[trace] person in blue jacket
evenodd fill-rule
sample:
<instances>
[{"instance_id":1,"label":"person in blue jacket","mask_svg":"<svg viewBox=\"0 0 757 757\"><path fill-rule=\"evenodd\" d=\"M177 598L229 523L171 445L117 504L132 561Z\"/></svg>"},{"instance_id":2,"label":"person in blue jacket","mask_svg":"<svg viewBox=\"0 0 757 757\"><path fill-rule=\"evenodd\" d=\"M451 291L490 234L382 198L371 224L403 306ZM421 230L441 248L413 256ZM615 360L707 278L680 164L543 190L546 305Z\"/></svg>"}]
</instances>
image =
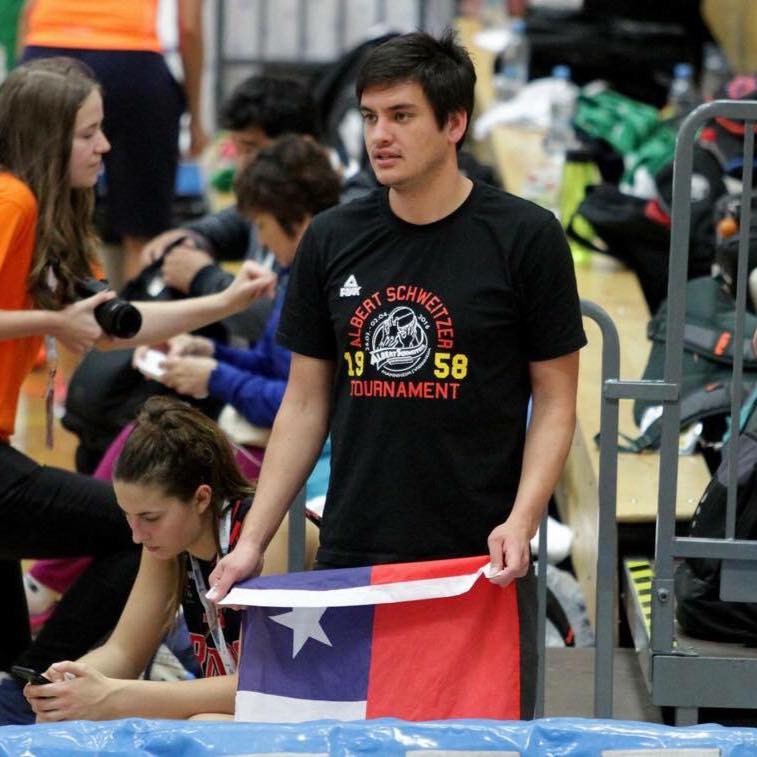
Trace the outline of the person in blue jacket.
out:
<instances>
[{"instance_id":1,"label":"person in blue jacket","mask_svg":"<svg viewBox=\"0 0 757 757\"><path fill-rule=\"evenodd\" d=\"M290 352L276 344L275 337L287 284L289 268L294 259L299 242L314 215L338 203L342 183L323 148L307 137L290 135L282 137L260 151L256 159L239 174L235 186L239 210L254 223L259 241L273 252L280 267L277 295L262 336L252 348L242 349L222 345L202 337L182 335L167 343L167 354L162 364L163 372L158 380L182 394L197 397L209 395L230 404L252 425L266 429L271 427L284 393L289 372ZM136 352L135 365L142 353Z\"/></svg>"}]
</instances>

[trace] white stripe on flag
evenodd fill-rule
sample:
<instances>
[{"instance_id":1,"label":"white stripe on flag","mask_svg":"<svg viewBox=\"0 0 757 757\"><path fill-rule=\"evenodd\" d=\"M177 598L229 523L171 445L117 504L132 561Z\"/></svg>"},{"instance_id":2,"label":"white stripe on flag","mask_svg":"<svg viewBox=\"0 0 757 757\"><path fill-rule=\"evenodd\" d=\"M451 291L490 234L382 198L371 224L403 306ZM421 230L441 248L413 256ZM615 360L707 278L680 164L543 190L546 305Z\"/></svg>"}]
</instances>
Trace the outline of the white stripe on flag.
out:
<instances>
[{"instance_id":1,"label":"white stripe on flag","mask_svg":"<svg viewBox=\"0 0 757 757\"><path fill-rule=\"evenodd\" d=\"M220 604L227 605L269 607L339 607L372 605L458 596L470 590L480 575L489 575L490 563L471 574L428 579L327 590L263 589L233 588L227 596Z\"/></svg>"},{"instance_id":2,"label":"white stripe on flag","mask_svg":"<svg viewBox=\"0 0 757 757\"><path fill-rule=\"evenodd\" d=\"M346 720L366 720L366 701L330 701L301 699L249 691L237 690L235 704L235 720L247 722L270 722L275 723L300 722L325 719Z\"/></svg>"}]
</instances>

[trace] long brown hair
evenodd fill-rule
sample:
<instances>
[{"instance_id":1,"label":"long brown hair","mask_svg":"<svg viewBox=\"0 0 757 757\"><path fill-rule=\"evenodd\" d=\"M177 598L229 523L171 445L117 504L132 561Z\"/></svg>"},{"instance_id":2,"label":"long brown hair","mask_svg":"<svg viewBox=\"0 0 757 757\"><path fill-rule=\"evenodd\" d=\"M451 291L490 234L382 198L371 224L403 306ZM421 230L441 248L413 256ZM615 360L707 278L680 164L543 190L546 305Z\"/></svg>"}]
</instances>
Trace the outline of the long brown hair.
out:
<instances>
[{"instance_id":1,"label":"long brown hair","mask_svg":"<svg viewBox=\"0 0 757 757\"><path fill-rule=\"evenodd\" d=\"M93 189L75 189L70 186L69 170L76 116L84 101L99 86L89 68L74 59L57 57L33 61L15 69L0 86L0 168L13 174L28 186L39 204L36 240L28 281L28 290L35 304L41 308L58 309L73 299L73 282L91 274L91 265L96 259L97 239L92 226ZM48 268L53 269L60 285L54 293L48 283Z\"/></svg>"},{"instance_id":2,"label":"long brown hair","mask_svg":"<svg viewBox=\"0 0 757 757\"><path fill-rule=\"evenodd\" d=\"M252 495L254 488L241 472L236 462L232 448L226 436L215 423L195 408L175 398L156 396L146 401L114 467L113 478L117 481L159 487L167 496L189 503L200 485L205 484L211 487L211 505L216 546L220 550L218 539L218 525L225 501L237 500ZM186 574L184 556L177 559L177 590L168 607L168 623L170 624L181 601Z\"/></svg>"}]
</instances>

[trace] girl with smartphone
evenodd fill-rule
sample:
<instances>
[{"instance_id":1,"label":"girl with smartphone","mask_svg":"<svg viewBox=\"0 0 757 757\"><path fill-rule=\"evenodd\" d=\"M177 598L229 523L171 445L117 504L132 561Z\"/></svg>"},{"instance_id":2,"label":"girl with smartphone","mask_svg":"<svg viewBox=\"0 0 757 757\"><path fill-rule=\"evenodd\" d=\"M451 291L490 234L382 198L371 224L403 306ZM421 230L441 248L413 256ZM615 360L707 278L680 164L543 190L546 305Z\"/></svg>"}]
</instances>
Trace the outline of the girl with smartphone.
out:
<instances>
[{"instance_id":1,"label":"girl with smartphone","mask_svg":"<svg viewBox=\"0 0 757 757\"><path fill-rule=\"evenodd\" d=\"M119 506L125 514L134 542L142 546L139 573L117 626L105 644L76 661L55 662L43 674L54 683L43 685L28 684L23 691L40 722L80 719L96 720L132 717L185 718L208 714L224 717L233 715L239 640L239 612L214 606L206 597L208 576L218 559L234 548L244 518L251 505L252 487L238 469L231 446L217 425L197 410L171 397L151 397L145 404L114 468L114 486ZM187 681L137 681L182 606L203 678Z\"/></svg>"}]
</instances>

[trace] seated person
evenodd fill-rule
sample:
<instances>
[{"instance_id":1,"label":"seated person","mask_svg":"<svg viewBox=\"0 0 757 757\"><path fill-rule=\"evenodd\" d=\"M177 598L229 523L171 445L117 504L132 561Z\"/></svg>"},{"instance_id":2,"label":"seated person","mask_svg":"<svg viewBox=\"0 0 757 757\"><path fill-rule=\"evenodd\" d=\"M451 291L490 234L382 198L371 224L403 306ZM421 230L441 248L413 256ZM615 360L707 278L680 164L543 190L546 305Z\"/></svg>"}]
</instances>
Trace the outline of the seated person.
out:
<instances>
[{"instance_id":1,"label":"seated person","mask_svg":"<svg viewBox=\"0 0 757 757\"><path fill-rule=\"evenodd\" d=\"M256 161L245 168L236 180L241 209L255 220L259 235L275 254L282 269L274 307L263 336L254 348L247 350L231 349L200 338L185 335L172 344L176 357L166 358L166 372L160 380L187 394L213 394L223 401L230 403L255 426L270 428L283 396L289 368L289 352L275 345L274 339L286 287L288 269L294 257L298 242L314 214L338 203L340 180L323 149L315 142L304 137L286 136L261 151ZM46 628L42 638L45 650L57 647L57 627L67 628L64 618L54 618L52 627ZM77 562L74 580L90 564L87 558ZM101 590L99 583L88 581L90 604L95 601L91 595ZM57 560L54 567L58 571L66 568L66 561ZM30 659L44 657L42 649L36 649ZM33 578L37 577L47 561L41 561ZM255 473L258 469L263 456L256 456ZM247 464L244 472L251 473Z\"/></svg>"},{"instance_id":2,"label":"seated person","mask_svg":"<svg viewBox=\"0 0 757 757\"><path fill-rule=\"evenodd\" d=\"M235 183L239 210L255 224L258 239L272 251L280 268L279 282L275 303L262 337L252 349L242 350L222 345L202 337L183 335L168 342L168 354L163 364L164 373L156 379L178 392L195 397L210 396L231 405L250 423L266 429L270 428L282 399L288 375L290 358L289 351L275 344L275 336L287 285L289 267L294 259L299 241L314 215L339 202L340 180L323 149L313 141L302 137L286 136L259 151L257 158L239 174ZM141 353L135 353L137 363Z\"/></svg>"},{"instance_id":3,"label":"seated person","mask_svg":"<svg viewBox=\"0 0 757 757\"><path fill-rule=\"evenodd\" d=\"M207 576L218 558L232 550L243 518L251 506L252 487L238 469L231 446L217 425L197 410L174 398L152 397L145 404L114 468L114 487L119 506L124 512L135 543L143 545L140 565L135 583L117 626L105 644L76 661L54 662L43 674L54 683L25 686L24 693L40 722L80 719L98 720L131 717L187 718L206 713L217 713L220 717L233 715L240 625L239 613L229 609L214 610L205 599ZM181 605L203 678L187 681L136 681L170 628Z\"/></svg>"},{"instance_id":4,"label":"seated person","mask_svg":"<svg viewBox=\"0 0 757 757\"><path fill-rule=\"evenodd\" d=\"M184 294L207 293L223 290L230 283L232 275L216 264L218 260L266 259L266 252L249 220L236 205L156 236L143 248L142 265L148 265L162 257L161 274L166 284ZM223 105L221 113L221 126L228 130L236 152L235 166L238 172L256 156L258 151L280 136L287 133L317 136L317 108L309 89L297 78L254 75L246 79L237 86ZM271 302L261 302L225 321L228 329L246 343L255 341L261 333L270 312Z\"/></svg>"},{"instance_id":5,"label":"seated person","mask_svg":"<svg viewBox=\"0 0 757 757\"><path fill-rule=\"evenodd\" d=\"M195 295L215 292L227 287L233 277L217 265L217 260L266 259L265 242L258 237L247 213L236 205L163 233L151 240L143 249L142 264L147 266L162 258L161 273L166 284L185 294ZM221 125L229 131L236 153L236 168L239 172L265 147L278 137L287 134L307 135L318 139L317 106L309 89L297 78L256 75L244 80L234 89L222 108ZM233 335L246 342L254 342L262 331L270 310L270 303L257 302L245 312L234 315L225 321ZM341 176L343 200L353 199L375 188L376 184L373 175L362 172L351 176ZM331 160L335 167L340 165L338 157L332 153Z\"/></svg>"},{"instance_id":6,"label":"seated person","mask_svg":"<svg viewBox=\"0 0 757 757\"><path fill-rule=\"evenodd\" d=\"M269 265L269 255L258 242L251 223L235 206L154 238L145 249L145 258L156 261L123 288L122 297L131 300L178 299L196 292L213 293L225 290L233 279L233 275L216 264L216 259L256 259ZM147 396L166 392L131 369L131 355L124 352L113 355L87 354L72 376L65 404L64 426L81 439L76 454L76 470L90 474L116 435L132 419ZM236 145L238 171L253 158L259 149L277 136L288 132L314 134L316 127L315 104L309 91L297 79L254 76L240 83L223 106L222 120ZM273 304L272 297L261 297L244 310L212 324L203 334L246 347L261 336ZM44 615L52 595L45 591L45 581L49 582L52 574L42 572L27 595L37 614ZM200 403L202 410L210 415L217 414L221 409L211 401ZM59 593L61 581L53 580L53 585Z\"/></svg>"}]
</instances>

